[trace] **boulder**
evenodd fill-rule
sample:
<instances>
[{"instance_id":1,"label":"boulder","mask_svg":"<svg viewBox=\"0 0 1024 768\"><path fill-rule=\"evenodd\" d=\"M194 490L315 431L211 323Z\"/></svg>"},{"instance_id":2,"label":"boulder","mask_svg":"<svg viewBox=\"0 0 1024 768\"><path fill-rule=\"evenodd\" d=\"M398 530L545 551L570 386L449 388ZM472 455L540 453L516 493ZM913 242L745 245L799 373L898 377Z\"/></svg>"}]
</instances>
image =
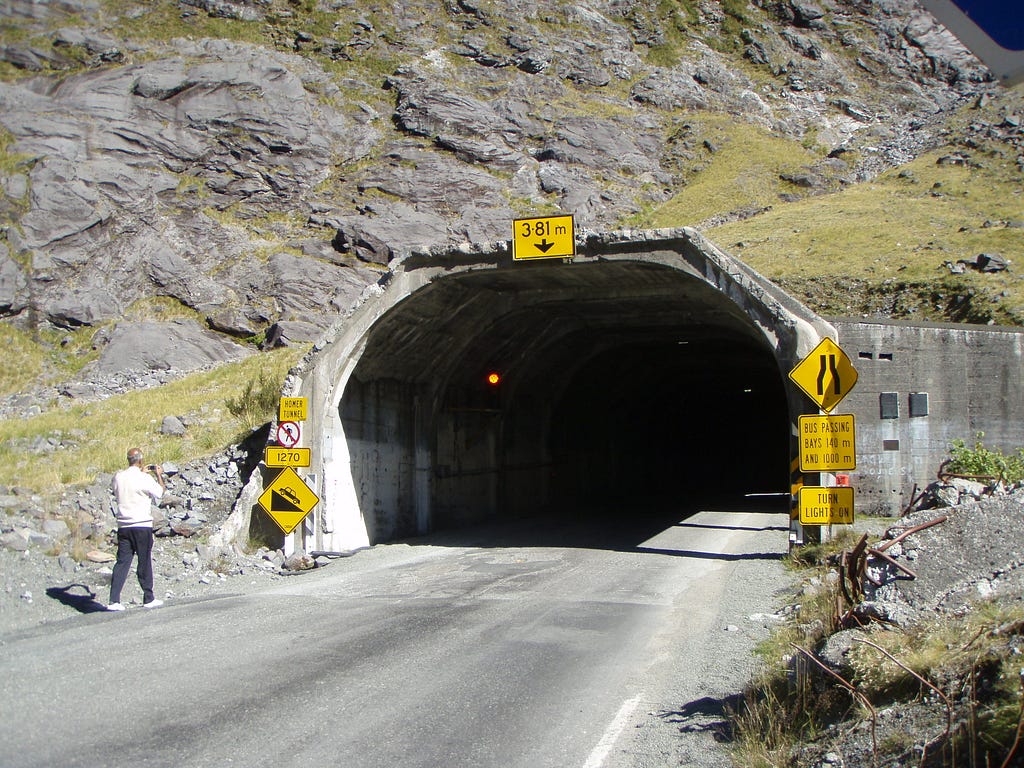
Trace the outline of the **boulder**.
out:
<instances>
[{"instance_id":1,"label":"boulder","mask_svg":"<svg viewBox=\"0 0 1024 768\"><path fill-rule=\"evenodd\" d=\"M163 417L160 429L160 433L165 435L182 436L186 433L186 427L179 417L171 415Z\"/></svg>"},{"instance_id":2,"label":"boulder","mask_svg":"<svg viewBox=\"0 0 1024 768\"><path fill-rule=\"evenodd\" d=\"M822 647L817 650L816 657L831 670L842 677L849 678L853 669L848 657L850 652L855 646L856 638L866 636L862 629L849 629L835 632L828 637Z\"/></svg>"},{"instance_id":3,"label":"boulder","mask_svg":"<svg viewBox=\"0 0 1024 768\"><path fill-rule=\"evenodd\" d=\"M287 571L300 571L311 570L316 567L316 562L312 557L304 552L297 552L286 559L283 563L282 568Z\"/></svg>"},{"instance_id":4,"label":"boulder","mask_svg":"<svg viewBox=\"0 0 1024 768\"><path fill-rule=\"evenodd\" d=\"M998 254L988 253L979 253L974 258L969 260L965 259L958 260L958 263L982 273L994 273L1007 270L1009 266L1009 262L1004 258Z\"/></svg>"},{"instance_id":5,"label":"boulder","mask_svg":"<svg viewBox=\"0 0 1024 768\"><path fill-rule=\"evenodd\" d=\"M19 528L12 531L0 535L0 544L3 548L15 551L28 551L31 538L31 531L26 528Z\"/></svg>"},{"instance_id":6,"label":"boulder","mask_svg":"<svg viewBox=\"0 0 1024 768\"><path fill-rule=\"evenodd\" d=\"M208 330L191 320L177 320L169 322L146 321L138 322L121 322L115 328L109 341L102 351L99 358L90 368L90 373L102 375L120 371L171 370L184 372L196 370L207 365L240 360L253 353L252 349L237 344L220 335Z\"/></svg>"},{"instance_id":7,"label":"boulder","mask_svg":"<svg viewBox=\"0 0 1024 768\"><path fill-rule=\"evenodd\" d=\"M66 521L62 519L49 519L43 521L41 527L42 533L54 540L61 540L71 536L71 531Z\"/></svg>"}]
</instances>

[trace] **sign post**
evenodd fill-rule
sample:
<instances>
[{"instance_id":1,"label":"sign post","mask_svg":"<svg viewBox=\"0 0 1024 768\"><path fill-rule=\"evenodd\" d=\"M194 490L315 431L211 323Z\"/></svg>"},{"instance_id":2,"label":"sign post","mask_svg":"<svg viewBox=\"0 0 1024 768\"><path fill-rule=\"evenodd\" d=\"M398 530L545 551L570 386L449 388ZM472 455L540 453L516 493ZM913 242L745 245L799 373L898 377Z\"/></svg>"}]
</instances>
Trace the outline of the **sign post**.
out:
<instances>
[{"instance_id":1,"label":"sign post","mask_svg":"<svg viewBox=\"0 0 1024 768\"><path fill-rule=\"evenodd\" d=\"M858 375L846 353L827 336L789 372L789 379L827 415L802 415L798 417L799 472L816 473L852 470L856 468L855 421L853 414L831 415L832 411L856 384ZM854 520L854 488L847 486L825 487L803 485L802 476L799 484L794 484L795 504L792 514L801 526L816 526L839 524L852 524Z\"/></svg>"},{"instance_id":2,"label":"sign post","mask_svg":"<svg viewBox=\"0 0 1024 768\"><path fill-rule=\"evenodd\" d=\"M295 471L293 467L309 467L311 463L311 448L298 446L301 441L302 428L299 423L306 420L308 415L308 397L282 397L279 402L278 421L275 436L277 445L265 447L264 462L267 467L279 467L283 468L265 489L258 502L285 534L285 553L290 554L295 544L287 537L300 524L319 501L315 493Z\"/></svg>"}]
</instances>

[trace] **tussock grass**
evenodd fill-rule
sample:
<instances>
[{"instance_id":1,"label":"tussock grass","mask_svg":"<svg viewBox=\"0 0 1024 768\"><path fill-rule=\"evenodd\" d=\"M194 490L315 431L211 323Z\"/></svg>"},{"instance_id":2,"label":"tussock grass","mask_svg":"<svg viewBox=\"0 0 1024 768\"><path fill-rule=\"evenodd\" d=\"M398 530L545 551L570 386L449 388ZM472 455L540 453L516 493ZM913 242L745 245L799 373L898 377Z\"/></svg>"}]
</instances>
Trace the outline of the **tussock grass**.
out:
<instances>
[{"instance_id":1,"label":"tussock grass","mask_svg":"<svg viewBox=\"0 0 1024 768\"><path fill-rule=\"evenodd\" d=\"M0 368L0 397L30 389L35 385L69 379L86 364L94 360L98 353L90 347L97 328L85 328L74 331L44 330L31 334L6 323L0 323L0 341L5 353L5 365Z\"/></svg>"},{"instance_id":2,"label":"tussock grass","mask_svg":"<svg viewBox=\"0 0 1024 768\"><path fill-rule=\"evenodd\" d=\"M153 321L166 322L179 319L191 319L204 324L204 318L202 314L173 298L164 296L152 296L135 301L124 311L124 319L130 321Z\"/></svg>"},{"instance_id":3,"label":"tussock grass","mask_svg":"<svg viewBox=\"0 0 1024 768\"><path fill-rule=\"evenodd\" d=\"M698 153L704 151L704 142L714 146L714 152L706 153L705 163L696 170L691 167L682 171L686 186L670 200L649 216L648 223L655 227L695 226L711 217L727 213L762 209L776 204L781 193L792 190L791 186L779 178L780 174L796 172L815 160L813 153L799 144L753 125L744 123L726 115L703 114L680 117L675 126L679 141L688 141Z\"/></svg>"},{"instance_id":4,"label":"tussock grass","mask_svg":"<svg viewBox=\"0 0 1024 768\"><path fill-rule=\"evenodd\" d=\"M0 368L0 394L9 394L28 389L40 379L47 353L42 346L36 343L25 334L5 323L0 323L0 344L4 349L8 363Z\"/></svg>"},{"instance_id":5,"label":"tussock grass","mask_svg":"<svg viewBox=\"0 0 1024 768\"><path fill-rule=\"evenodd\" d=\"M266 34L261 23L213 16L197 8L191 13L183 13L183 7L166 0L158 0L141 6L142 12L126 13L133 5L123 0L107 0L104 9L108 17L116 23L121 34L128 38L147 40L168 40L176 37L197 38L212 38L254 43L263 42Z\"/></svg>"},{"instance_id":6,"label":"tussock grass","mask_svg":"<svg viewBox=\"0 0 1024 768\"><path fill-rule=\"evenodd\" d=\"M1006 227L1003 222L1018 220L1024 203L1019 179L1014 180L1008 161L1000 161L999 173L960 166L938 165L937 160L946 152L933 152L881 175L878 179L832 195L807 198L772 210L754 218L713 228L708 234L725 247L738 248L737 253L754 268L774 278L849 275L874 278L899 277L905 280L933 280L948 261L971 258L983 250L1014 254L1019 247L1020 231Z\"/></svg>"},{"instance_id":7,"label":"tussock grass","mask_svg":"<svg viewBox=\"0 0 1024 768\"><path fill-rule=\"evenodd\" d=\"M33 418L0 420L0 485L17 486L41 493L59 492L63 486L91 482L100 474L111 472L123 466L125 449L139 444L153 462L182 462L213 454L245 436L251 428L244 418L231 415L225 401L238 396L252 380L275 380L279 385L307 348L296 347L253 355L246 360L191 375L162 386L90 403L74 404L66 408L53 408ZM183 437L160 435L159 428L166 415L183 416L190 427ZM59 447L48 453L40 453L35 446L50 437Z\"/></svg>"},{"instance_id":8,"label":"tussock grass","mask_svg":"<svg viewBox=\"0 0 1024 768\"><path fill-rule=\"evenodd\" d=\"M1014 149L982 128L985 124L997 126L1023 105L1019 95L1008 93L986 105L966 106L948 119L943 134L947 143L871 180L827 193L793 188L778 176L811 166L824 155L812 132L799 143L720 116L691 118L686 144L689 154L679 168L688 185L673 199L635 221L637 226L700 226L713 241L826 314L865 314L931 320L954 320L1024 325L1024 280L1020 271L1024 189ZM976 257L980 253L996 253L1011 261L1011 269L995 274L952 274L949 265ZM700 154L704 139L715 145L717 151ZM825 185L837 186L839 171L831 171ZM951 164L943 158L963 156L964 164ZM873 294L874 301L857 301ZM855 154L842 157L855 163Z\"/></svg>"}]
</instances>

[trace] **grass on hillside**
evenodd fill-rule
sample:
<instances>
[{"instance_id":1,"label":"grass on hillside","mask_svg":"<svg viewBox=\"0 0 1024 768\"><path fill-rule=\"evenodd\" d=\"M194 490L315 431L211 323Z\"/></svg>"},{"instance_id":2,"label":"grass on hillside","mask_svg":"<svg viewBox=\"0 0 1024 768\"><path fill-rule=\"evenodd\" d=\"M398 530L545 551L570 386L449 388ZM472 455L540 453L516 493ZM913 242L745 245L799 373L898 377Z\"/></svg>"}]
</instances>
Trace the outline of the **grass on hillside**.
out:
<instances>
[{"instance_id":1,"label":"grass on hillside","mask_svg":"<svg viewBox=\"0 0 1024 768\"><path fill-rule=\"evenodd\" d=\"M945 262L972 258L983 250L1012 255L1020 249L1021 230L1005 227L1005 221L1020 222L1024 203L1019 176L1015 178L1010 161L1001 161L996 171L937 164L944 152L933 152L881 175L875 180L829 196L811 197L786 205L780 205L758 217L710 229L710 236L727 248L734 248L751 265L774 278L849 275L882 278L901 274L904 279L932 280Z\"/></svg>"},{"instance_id":2,"label":"grass on hillside","mask_svg":"<svg viewBox=\"0 0 1024 768\"><path fill-rule=\"evenodd\" d=\"M41 330L33 336L7 323L0 323L0 344L5 352L5 364L0 370L0 397L30 389L35 386L49 382L68 380L85 365L97 358L97 353L90 348L97 328L84 328L73 331L54 329Z\"/></svg>"},{"instance_id":3,"label":"grass on hillside","mask_svg":"<svg viewBox=\"0 0 1024 768\"><path fill-rule=\"evenodd\" d=\"M644 225L656 227L694 226L712 217L735 212L759 210L777 204L780 193L795 191L793 187L779 178L781 174L795 172L814 161L815 155L800 144L725 114L704 113L697 115L683 115L674 120L674 133L668 143L683 143L687 151L703 156L704 162L694 170L692 162L686 161L680 173L686 185L678 194L643 220Z\"/></svg>"},{"instance_id":4,"label":"grass on hillside","mask_svg":"<svg viewBox=\"0 0 1024 768\"><path fill-rule=\"evenodd\" d=\"M233 416L225 403L240 396L253 381L272 380L281 385L288 371L306 351L306 347L294 347L251 356L245 360L198 373L155 388L130 393L97 402L73 404L65 408L55 407L35 417L0 420L0 485L14 486L45 494L58 492L66 485L92 482L100 474L122 468L126 448L138 444L154 462L184 462L216 453L228 445L239 442L251 429L245 416ZM159 432L163 418L169 414L185 418L189 429L183 437L164 435ZM37 445L40 439L52 438L59 447L40 454ZM273 414L268 413L263 421L269 421Z\"/></svg>"},{"instance_id":5,"label":"grass on hillside","mask_svg":"<svg viewBox=\"0 0 1024 768\"><path fill-rule=\"evenodd\" d=\"M1008 160L993 160L987 169L937 164L943 152L932 152L898 169L890 170L874 180L839 193L809 198L776 208L757 217L709 229L708 236L767 277L787 286L807 281L806 301L822 309L829 306L828 281L859 280L894 291L927 294L930 290L978 297L993 319L1003 324L1024 325L1024 285L1019 270L1024 261L1021 230L1024 199L1020 178ZM950 268L961 260L971 261L981 253L998 254L1011 262L1008 271L986 274L968 270L954 277ZM938 300L934 305L911 303L917 319L947 319L948 304ZM816 302L814 291L822 291L820 303Z\"/></svg>"},{"instance_id":6,"label":"grass on hillside","mask_svg":"<svg viewBox=\"0 0 1024 768\"><path fill-rule=\"evenodd\" d=\"M688 185L673 199L636 222L643 227L700 226L712 240L769 278L801 296L812 307L827 314L845 314L836 307L850 306L850 314L872 313L926 320L958 319L1024 326L1024 283L1021 278L1024 184L1013 148L995 139L954 140L970 132L960 124L984 120L996 126L1018 103L1011 93L999 107L964 109L950 120L949 144L865 182L831 193L810 194L782 180L779 175L811 166L819 150L722 117L693 119L691 133L716 145L703 169L685 176ZM995 253L1012 263L1008 271L984 274L968 270L953 276L950 266L984 253ZM891 301L881 307L856 306L857 299L880 293L914 297L908 301ZM715 226L713 218L732 213L738 220ZM953 317L950 308L966 303L976 305ZM947 158L960 154L967 156L967 164L951 164ZM805 195L791 203L782 200L783 193Z\"/></svg>"}]
</instances>

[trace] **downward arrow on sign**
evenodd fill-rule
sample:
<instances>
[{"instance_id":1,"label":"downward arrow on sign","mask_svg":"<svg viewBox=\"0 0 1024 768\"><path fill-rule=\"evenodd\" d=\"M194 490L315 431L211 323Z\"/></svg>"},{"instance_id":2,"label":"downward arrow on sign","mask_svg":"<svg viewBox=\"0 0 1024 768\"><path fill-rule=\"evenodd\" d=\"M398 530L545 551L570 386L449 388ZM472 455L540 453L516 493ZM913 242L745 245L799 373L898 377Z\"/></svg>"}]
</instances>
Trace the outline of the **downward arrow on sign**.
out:
<instances>
[{"instance_id":1,"label":"downward arrow on sign","mask_svg":"<svg viewBox=\"0 0 1024 768\"><path fill-rule=\"evenodd\" d=\"M539 243L534 243L536 248L543 253L545 253L555 244L552 242L548 242L546 238Z\"/></svg>"}]
</instances>

